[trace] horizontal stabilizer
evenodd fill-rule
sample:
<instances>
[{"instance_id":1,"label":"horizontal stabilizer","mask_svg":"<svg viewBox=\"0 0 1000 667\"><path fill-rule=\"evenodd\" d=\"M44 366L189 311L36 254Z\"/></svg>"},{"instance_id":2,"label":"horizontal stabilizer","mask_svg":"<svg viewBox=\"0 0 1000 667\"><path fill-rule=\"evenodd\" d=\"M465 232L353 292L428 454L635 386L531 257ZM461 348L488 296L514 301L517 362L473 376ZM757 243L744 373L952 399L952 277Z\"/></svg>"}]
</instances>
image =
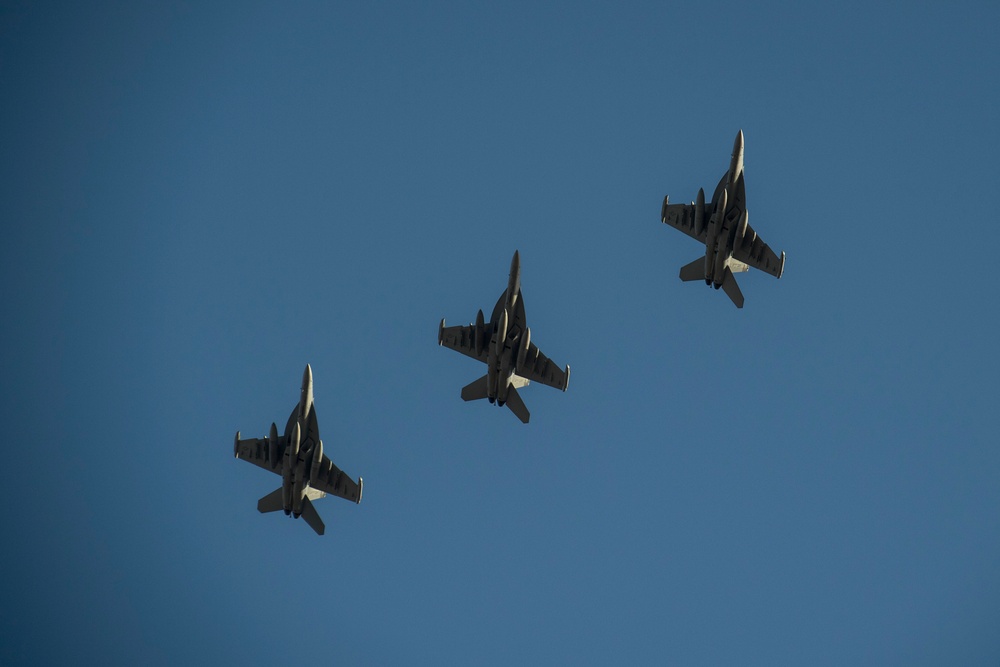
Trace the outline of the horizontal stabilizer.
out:
<instances>
[{"instance_id":1,"label":"horizontal stabilizer","mask_svg":"<svg viewBox=\"0 0 1000 667\"><path fill-rule=\"evenodd\" d=\"M683 281L689 281L706 280L705 264L705 260L703 256L680 268L680 279Z\"/></svg>"},{"instance_id":2,"label":"horizontal stabilizer","mask_svg":"<svg viewBox=\"0 0 1000 667\"><path fill-rule=\"evenodd\" d=\"M722 288L738 308L743 308L744 302L744 298L738 285L731 269L727 266L725 270L723 282L721 286Z\"/></svg>"},{"instance_id":3,"label":"horizontal stabilizer","mask_svg":"<svg viewBox=\"0 0 1000 667\"><path fill-rule=\"evenodd\" d=\"M277 511L283 509L282 489L280 486L279 488L259 500L257 508L259 512L264 513Z\"/></svg>"},{"instance_id":4,"label":"horizontal stabilizer","mask_svg":"<svg viewBox=\"0 0 1000 667\"><path fill-rule=\"evenodd\" d=\"M319 535L323 535L325 531L325 526L322 520L318 514L314 506L308 497L304 497L302 503L302 517L311 528Z\"/></svg>"},{"instance_id":5,"label":"horizontal stabilizer","mask_svg":"<svg viewBox=\"0 0 1000 667\"><path fill-rule=\"evenodd\" d=\"M508 395L506 400L506 404L510 409L523 423L527 424L530 418L530 414L519 394L514 386L510 386L508 390Z\"/></svg>"},{"instance_id":6,"label":"horizontal stabilizer","mask_svg":"<svg viewBox=\"0 0 1000 667\"><path fill-rule=\"evenodd\" d=\"M468 401L483 399L487 397L487 376L484 376L464 387L461 392L461 396L463 400Z\"/></svg>"}]
</instances>

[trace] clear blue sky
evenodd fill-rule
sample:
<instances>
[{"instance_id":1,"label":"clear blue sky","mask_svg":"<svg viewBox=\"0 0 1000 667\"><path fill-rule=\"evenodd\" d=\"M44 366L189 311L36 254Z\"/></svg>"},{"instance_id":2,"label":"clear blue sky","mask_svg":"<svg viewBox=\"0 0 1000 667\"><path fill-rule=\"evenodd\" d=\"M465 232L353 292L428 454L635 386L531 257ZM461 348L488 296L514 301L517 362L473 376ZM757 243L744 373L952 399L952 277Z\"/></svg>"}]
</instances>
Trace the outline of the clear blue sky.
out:
<instances>
[{"instance_id":1,"label":"clear blue sky","mask_svg":"<svg viewBox=\"0 0 1000 667\"><path fill-rule=\"evenodd\" d=\"M3 3L0 8L0 303L5 319L0 371L6 454L0 473L0 664L357 664L996 665L1000 659L1000 451L997 438L998 220L998 22L997 3L310 3ZM435 345L437 322L468 323L500 295L514 249L521 252L523 293L533 342L574 372L568 393L533 385L522 392L533 421L524 427L506 410L460 401L459 389L483 372L473 361ZM739 128L744 130L750 224L789 260L780 282L760 272L740 276L747 307L740 312L719 292L677 280L678 268L705 250L657 219L663 195L679 203L716 186ZM316 403L327 453L348 473L366 479L363 504L321 500L328 535L254 507L279 479L232 457L232 435L260 436L290 413L305 363L314 369Z\"/></svg>"}]
</instances>

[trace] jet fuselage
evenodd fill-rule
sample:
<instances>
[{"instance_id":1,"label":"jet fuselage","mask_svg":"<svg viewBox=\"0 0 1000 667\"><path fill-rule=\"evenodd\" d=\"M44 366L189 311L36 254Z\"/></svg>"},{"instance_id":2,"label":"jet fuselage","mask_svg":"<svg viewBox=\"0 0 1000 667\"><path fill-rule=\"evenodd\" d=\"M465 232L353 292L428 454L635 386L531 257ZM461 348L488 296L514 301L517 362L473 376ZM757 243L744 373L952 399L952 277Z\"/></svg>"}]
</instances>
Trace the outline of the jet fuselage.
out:
<instances>
[{"instance_id":1,"label":"jet fuselage","mask_svg":"<svg viewBox=\"0 0 1000 667\"><path fill-rule=\"evenodd\" d=\"M318 439L313 426L316 422L313 401L313 382L311 368L308 364L304 372L300 394L300 401L290 416L285 431L288 442L282 461L282 494L283 508L286 515L292 514L297 518L301 516L303 500L308 490L309 479L314 476L318 470L323 458L323 442ZM274 443L278 442L276 425L272 424L269 439Z\"/></svg>"},{"instance_id":2,"label":"jet fuselage","mask_svg":"<svg viewBox=\"0 0 1000 667\"><path fill-rule=\"evenodd\" d=\"M706 241L705 274L706 284L712 285L717 289L721 288L725 275L725 270L729 264L737 243L738 231L741 227L745 231L748 217L745 210L740 214L734 210L735 205L745 203L745 194L743 178L743 134L741 129L735 140L729 169L720 180L713 196L712 205L712 216L708 224L708 232ZM696 205L696 212L702 215L701 206ZM699 191L699 202L703 202L703 192Z\"/></svg>"},{"instance_id":3,"label":"jet fuselage","mask_svg":"<svg viewBox=\"0 0 1000 667\"><path fill-rule=\"evenodd\" d=\"M521 325L516 317L518 296L520 292L520 274L519 253L515 251L511 264L507 289L501 298L502 308L493 323L493 331L489 344L487 362L487 397L489 402L503 406L506 402L513 377L517 369L516 358L521 331Z\"/></svg>"}]
</instances>

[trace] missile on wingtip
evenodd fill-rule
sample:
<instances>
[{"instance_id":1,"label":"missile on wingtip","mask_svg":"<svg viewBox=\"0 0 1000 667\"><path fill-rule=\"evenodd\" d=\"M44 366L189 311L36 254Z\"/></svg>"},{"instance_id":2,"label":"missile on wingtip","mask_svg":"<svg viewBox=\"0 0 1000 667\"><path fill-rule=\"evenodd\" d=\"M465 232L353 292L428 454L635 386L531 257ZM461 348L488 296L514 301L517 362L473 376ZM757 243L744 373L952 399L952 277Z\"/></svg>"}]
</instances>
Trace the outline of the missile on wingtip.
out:
<instances>
[{"instance_id":1,"label":"missile on wingtip","mask_svg":"<svg viewBox=\"0 0 1000 667\"><path fill-rule=\"evenodd\" d=\"M520 271L519 254L516 249L512 259L510 270L506 300L508 308L512 308L515 304L520 287Z\"/></svg>"}]
</instances>

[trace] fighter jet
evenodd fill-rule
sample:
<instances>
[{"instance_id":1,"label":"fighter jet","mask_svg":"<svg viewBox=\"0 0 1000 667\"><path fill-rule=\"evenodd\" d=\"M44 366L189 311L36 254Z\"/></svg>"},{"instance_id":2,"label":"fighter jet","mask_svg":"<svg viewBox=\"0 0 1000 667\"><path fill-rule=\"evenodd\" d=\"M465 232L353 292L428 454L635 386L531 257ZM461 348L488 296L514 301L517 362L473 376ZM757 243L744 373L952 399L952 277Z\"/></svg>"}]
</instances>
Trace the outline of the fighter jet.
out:
<instances>
[{"instance_id":1,"label":"fighter jet","mask_svg":"<svg viewBox=\"0 0 1000 667\"><path fill-rule=\"evenodd\" d=\"M696 260L681 268L680 277L682 281L705 280L706 284L723 289L738 308L743 308L744 298L733 274L747 271L751 266L780 278L783 272L786 253L781 253L780 260L749 225L746 207L743 164L744 138L741 129L735 140L729 168L718 184L710 205L706 206L704 190L700 188L696 201L689 204L669 204L669 195L664 199L661 211L661 221L688 234L706 246L705 256Z\"/></svg>"},{"instance_id":2,"label":"fighter jet","mask_svg":"<svg viewBox=\"0 0 1000 667\"><path fill-rule=\"evenodd\" d=\"M479 309L475 325L446 327L444 318L440 323L438 337L439 344L467 355L487 365L487 374L462 389L461 396L466 401L487 398L491 404L508 407L524 424L528 423L530 415L517 390L533 380L565 391L569 386L570 368L561 369L549 360L530 339L530 329L526 326L525 311L520 286L520 270L519 253L515 251L512 261L506 290L500 295L488 323L484 321L483 311Z\"/></svg>"},{"instance_id":3,"label":"fighter jet","mask_svg":"<svg viewBox=\"0 0 1000 667\"><path fill-rule=\"evenodd\" d=\"M311 502L330 494L360 503L362 498L363 478L356 483L336 466L324 453L323 443L320 438L313 398L313 381L311 367L307 364L303 376L299 401L290 414L283 435L278 435L276 424L272 423L268 437L264 439L240 439L240 432L235 433L234 456L255 464L282 477L282 486L258 501L258 510L262 513L283 510L285 514L303 518L318 535L324 534L325 526Z\"/></svg>"}]
</instances>

